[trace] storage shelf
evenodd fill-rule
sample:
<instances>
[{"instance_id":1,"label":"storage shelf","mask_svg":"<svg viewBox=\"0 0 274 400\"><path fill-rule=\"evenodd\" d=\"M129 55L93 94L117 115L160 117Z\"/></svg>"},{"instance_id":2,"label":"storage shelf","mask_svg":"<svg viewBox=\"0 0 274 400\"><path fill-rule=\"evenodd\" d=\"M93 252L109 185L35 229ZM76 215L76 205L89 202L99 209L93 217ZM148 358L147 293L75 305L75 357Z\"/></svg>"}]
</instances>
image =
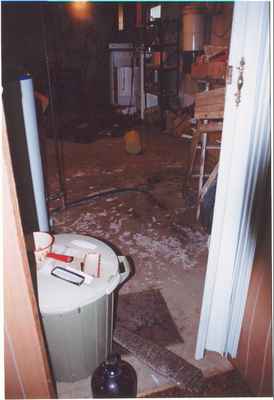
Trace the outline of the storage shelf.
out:
<instances>
[{"instance_id":1,"label":"storage shelf","mask_svg":"<svg viewBox=\"0 0 274 400\"><path fill-rule=\"evenodd\" d=\"M163 72L164 71L176 70L178 68L176 63L171 65L164 65L162 68ZM150 64L146 64L146 68L151 69L160 70L161 68L161 66L159 65Z\"/></svg>"},{"instance_id":2,"label":"storage shelf","mask_svg":"<svg viewBox=\"0 0 274 400\"><path fill-rule=\"evenodd\" d=\"M164 20L159 19L153 24L149 23L145 27L146 32L151 36L151 40L147 35L145 42L145 54L151 54L153 56L156 52L160 52L160 57L156 58L159 64L153 64L152 61L155 58L149 59L145 59L145 93L157 96L160 108L161 114L162 128L164 125L164 112L167 108L170 100L178 96L179 88L179 66L180 54L179 50L180 44L180 23L179 19L168 19ZM176 72L176 81L172 82L172 87L169 86L168 77L173 75ZM157 82L154 90L155 77L152 77L154 71L159 71Z\"/></svg>"},{"instance_id":3,"label":"storage shelf","mask_svg":"<svg viewBox=\"0 0 274 400\"><path fill-rule=\"evenodd\" d=\"M148 47L153 50L159 51L166 47L168 48L169 47L176 47L176 48L178 47L178 43L174 42L170 43L166 43L158 44L147 46Z\"/></svg>"}]
</instances>

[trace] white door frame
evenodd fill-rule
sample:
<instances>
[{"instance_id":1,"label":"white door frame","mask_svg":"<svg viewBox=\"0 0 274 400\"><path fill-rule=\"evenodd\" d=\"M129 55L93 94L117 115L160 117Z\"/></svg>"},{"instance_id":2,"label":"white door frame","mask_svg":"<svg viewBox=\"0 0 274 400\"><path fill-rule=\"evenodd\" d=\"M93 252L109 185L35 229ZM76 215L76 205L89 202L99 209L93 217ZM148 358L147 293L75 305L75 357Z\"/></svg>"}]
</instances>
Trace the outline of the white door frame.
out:
<instances>
[{"instance_id":1,"label":"white door frame","mask_svg":"<svg viewBox=\"0 0 274 400\"><path fill-rule=\"evenodd\" d=\"M256 219L264 200L260 198L270 158L270 101L269 8L270 2L248 2L235 2L230 49L229 64L232 68L232 82L227 85L226 94L223 131L215 206L202 307L195 354L196 359L203 358L205 350L210 350L225 354L230 353L232 357L236 355L256 244ZM237 107L235 94L238 87L240 70L238 70L242 56L244 61L243 80L240 102Z\"/></svg>"}]
</instances>

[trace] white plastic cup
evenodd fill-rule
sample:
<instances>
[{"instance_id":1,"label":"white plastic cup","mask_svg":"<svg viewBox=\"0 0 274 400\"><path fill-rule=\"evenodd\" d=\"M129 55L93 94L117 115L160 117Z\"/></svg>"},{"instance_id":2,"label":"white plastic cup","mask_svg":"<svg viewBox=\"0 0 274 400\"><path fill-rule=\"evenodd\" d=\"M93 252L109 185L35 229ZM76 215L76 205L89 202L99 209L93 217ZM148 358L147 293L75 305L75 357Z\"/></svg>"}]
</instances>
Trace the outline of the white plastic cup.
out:
<instances>
[{"instance_id":1,"label":"white plastic cup","mask_svg":"<svg viewBox=\"0 0 274 400\"><path fill-rule=\"evenodd\" d=\"M99 277L98 274L100 274L100 255L97 253L89 253L85 256L84 267L84 272L94 277Z\"/></svg>"},{"instance_id":2,"label":"white plastic cup","mask_svg":"<svg viewBox=\"0 0 274 400\"><path fill-rule=\"evenodd\" d=\"M35 247L34 252L35 258L37 265L38 268L40 268L42 263L45 261L47 254L51 251L54 240L54 238L51 234L44 232L33 232L34 243Z\"/></svg>"}]
</instances>

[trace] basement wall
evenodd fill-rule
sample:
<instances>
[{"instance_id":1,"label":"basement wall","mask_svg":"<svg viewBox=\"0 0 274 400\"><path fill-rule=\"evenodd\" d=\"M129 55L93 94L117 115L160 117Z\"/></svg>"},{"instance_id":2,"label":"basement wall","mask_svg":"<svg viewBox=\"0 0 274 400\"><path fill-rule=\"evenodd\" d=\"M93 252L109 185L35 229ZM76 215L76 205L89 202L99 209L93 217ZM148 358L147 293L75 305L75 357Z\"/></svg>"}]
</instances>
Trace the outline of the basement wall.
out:
<instances>
[{"instance_id":1,"label":"basement wall","mask_svg":"<svg viewBox=\"0 0 274 400\"><path fill-rule=\"evenodd\" d=\"M239 345L237 358L232 360L232 363L238 368L253 394L264 396L272 396L273 391L272 362L272 274L271 251L271 199L270 178L266 201L265 214L261 221L261 232L259 236L251 278Z\"/></svg>"}]
</instances>

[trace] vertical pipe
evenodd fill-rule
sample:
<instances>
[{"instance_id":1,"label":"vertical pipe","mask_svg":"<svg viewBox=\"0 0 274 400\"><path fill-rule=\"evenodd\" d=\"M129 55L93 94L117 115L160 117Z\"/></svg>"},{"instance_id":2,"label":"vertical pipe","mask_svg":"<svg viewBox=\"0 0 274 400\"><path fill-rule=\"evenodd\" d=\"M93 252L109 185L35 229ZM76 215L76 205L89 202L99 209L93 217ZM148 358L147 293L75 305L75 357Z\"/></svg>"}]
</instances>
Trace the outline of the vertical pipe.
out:
<instances>
[{"instance_id":1,"label":"vertical pipe","mask_svg":"<svg viewBox=\"0 0 274 400\"><path fill-rule=\"evenodd\" d=\"M33 85L30 75L25 75L20 78L20 84L22 96L22 100L23 116L25 125L26 139L31 172L34 194L35 204L38 218L38 222L40 231L49 231L47 208L46 209L45 191L41 158L39 140L38 131L34 98Z\"/></svg>"},{"instance_id":2,"label":"vertical pipe","mask_svg":"<svg viewBox=\"0 0 274 400\"><path fill-rule=\"evenodd\" d=\"M164 92L164 88L163 83L164 79L163 62L164 40L163 23L161 20L160 22L159 36L160 50L160 59L159 80L159 84L160 88L159 101L161 117L161 128L164 129L164 114L166 103L166 98L164 98L165 93Z\"/></svg>"},{"instance_id":3,"label":"vertical pipe","mask_svg":"<svg viewBox=\"0 0 274 400\"><path fill-rule=\"evenodd\" d=\"M114 105L115 102L114 97L114 79L113 75L114 71L114 61L113 63L114 56L113 52L111 48L109 48L109 65L110 69L109 74L110 72L110 104L113 105Z\"/></svg>"},{"instance_id":4,"label":"vertical pipe","mask_svg":"<svg viewBox=\"0 0 274 400\"><path fill-rule=\"evenodd\" d=\"M118 4L118 31L123 31L124 29L124 6L122 4Z\"/></svg>"},{"instance_id":5,"label":"vertical pipe","mask_svg":"<svg viewBox=\"0 0 274 400\"><path fill-rule=\"evenodd\" d=\"M144 50L143 46L141 46L140 53L140 102L141 116L141 120L144 120L145 99L144 94Z\"/></svg>"},{"instance_id":6,"label":"vertical pipe","mask_svg":"<svg viewBox=\"0 0 274 400\"><path fill-rule=\"evenodd\" d=\"M138 27L142 26L142 4L141 2L137 2L136 5L136 27Z\"/></svg>"}]
</instances>

